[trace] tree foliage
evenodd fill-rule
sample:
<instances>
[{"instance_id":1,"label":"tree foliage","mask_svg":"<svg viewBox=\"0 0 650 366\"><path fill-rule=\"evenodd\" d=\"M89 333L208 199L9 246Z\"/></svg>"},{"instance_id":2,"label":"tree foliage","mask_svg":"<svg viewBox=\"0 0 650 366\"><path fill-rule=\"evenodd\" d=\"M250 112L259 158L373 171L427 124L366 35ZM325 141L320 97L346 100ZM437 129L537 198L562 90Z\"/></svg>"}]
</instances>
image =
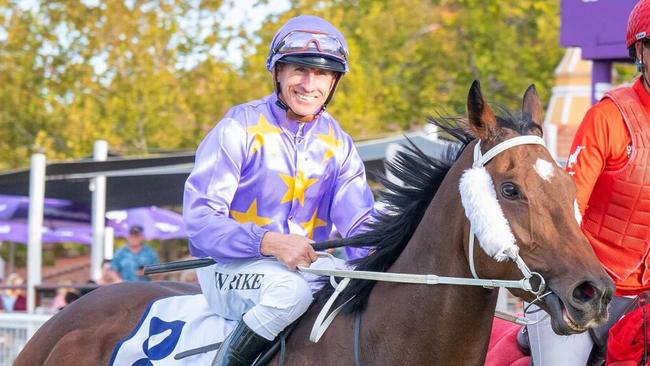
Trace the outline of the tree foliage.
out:
<instances>
[{"instance_id":1,"label":"tree foliage","mask_svg":"<svg viewBox=\"0 0 650 366\"><path fill-rule=\"evenodd\" d=\"M322 16L341 29L350 44L351 72L341 81L330 111L356 139L418 127L427 115L440 112L462 113L467 91L472 79L480 80L487 96L515 108L522 93L531 82L536 84L544 100L549 96L555 66L562 55L558 45L559 7L558 0L505 2L474 0L352 0L292 0L290 11L269 15L258 30L252 33L225 25L234 1L164 0L69 1L59 0L40 1L35 8L22 8L18 1L0 0L0 154L0 168L23 167L34 150L43 150L50 160L90 156L93 140L106 139L113 150L137 155L172 149L192 149L231 105L264 96L273 90L271 77L264 67L270 41L278 26L291 17L305 12ZM235 46L243 58L241 63L232 63L228 53ZM264 6L268 1L258 1L256 6Z\"/></svg>"}]
</instances>

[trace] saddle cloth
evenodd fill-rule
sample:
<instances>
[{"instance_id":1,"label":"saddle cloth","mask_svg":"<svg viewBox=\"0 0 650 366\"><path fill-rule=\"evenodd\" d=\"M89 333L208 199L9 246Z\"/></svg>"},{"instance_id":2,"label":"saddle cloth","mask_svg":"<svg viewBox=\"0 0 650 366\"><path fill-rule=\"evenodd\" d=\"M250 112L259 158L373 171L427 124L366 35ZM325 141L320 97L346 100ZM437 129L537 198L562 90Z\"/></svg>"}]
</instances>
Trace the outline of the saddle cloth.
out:
<instances>
[{"instance_id":1,"label":"saddle cloth","mask_svg":"<svg viewBox=\"0 0 650 366\"><path fill-rule=\"evenodd\" d=\"M223 341L230 332L236 326L237 322L220 317L211 312L203 294L168 297L152 301L144 313L139 323L131 334L116 345L109 363L110 366L155 366L172 365L176 366L191 365L210 365L216 354L216 350L203 353L176 360L174 356L182 352Z\"/></svg>"}]
</instances>

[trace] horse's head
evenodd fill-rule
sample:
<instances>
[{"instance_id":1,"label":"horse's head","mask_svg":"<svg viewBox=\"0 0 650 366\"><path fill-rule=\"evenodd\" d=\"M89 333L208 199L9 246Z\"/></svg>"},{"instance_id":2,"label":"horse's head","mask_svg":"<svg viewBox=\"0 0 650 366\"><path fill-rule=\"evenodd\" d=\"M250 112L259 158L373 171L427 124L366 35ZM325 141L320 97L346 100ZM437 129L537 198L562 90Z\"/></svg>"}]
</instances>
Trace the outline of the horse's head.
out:
<instances>
[{"instance_id":1,"label":"horse's head","mask_svg":"<svg viewBox=\"0 0 650 366\"><path fill-rule=\"evenodd\" d=\"M607 317L607 307L614 289L613 283L601 266L579 225L580 216L575 203L576 189L571 177L558 166L545 147L532 137L502 151L490 158L483 156L484 165L475 163L473 168L465 171L460 184L463 205L482 248L489 256L475 252L477 274L484 278L522 278L522 271L511 261L506 261L516 250L531 271L539 273L546 280L546 291L550 291L538 304L551 315L553 330L560 335L580 332L603 322ZM495 116L483 97L476 81L470 89L467 106L469 127L480 142L480 153L475 152L474 161L501 143L525 135L542 137L542 109L534 86L529 87L524 96L521 115ZM531 293L517 288L512 293L530 302L537 298ZM470 145L466 154L470 154L474 145ZM492 257L500 261L496 265Z\"/></svg>"}]
</instances>

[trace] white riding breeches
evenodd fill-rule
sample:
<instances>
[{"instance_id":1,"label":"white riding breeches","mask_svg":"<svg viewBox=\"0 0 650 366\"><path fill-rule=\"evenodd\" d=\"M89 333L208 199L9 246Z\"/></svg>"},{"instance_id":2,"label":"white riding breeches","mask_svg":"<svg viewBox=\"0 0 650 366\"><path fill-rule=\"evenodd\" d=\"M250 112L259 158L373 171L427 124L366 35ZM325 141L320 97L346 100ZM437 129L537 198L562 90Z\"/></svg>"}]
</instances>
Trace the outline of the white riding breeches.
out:
<instances>
[{"instance_id":1,"label":"white riding breeches","mask_svg":"<svg viewBox=\"0 0 650 366\"><path fill-rule=\"evenodd\" d=\"M539 323L527 326L533 363L536 366L553 366L557 365L570 366L585 366L587 362L593 346L593 342L588 332L567 336L561 336L556 334L551 327L551 321L546 312L538 309L540 308L532 304L529 310L535 312L526 316L532 320L537 320L545 316Z\"/></svg>"},{"instance_id":2,"label":"white riding breeches","mask_svg":"<svg viewBox=\"0 0 650 366\"><path fill-rule=\"evenodd\" d=\"M286 266L273 258L231 262L223 264L219 263L198 269L197 274L200 285L210 307L217 315L232 320L243 320L250 329L269 340L273 340L281 331L298 318L307 310L313 299L313 294L322 287L322 282L316 282L319 276L303 273L289 271ZM344 261L336 258L319 258L310 268L347 269Z\"/></svg>"}]
</instances>

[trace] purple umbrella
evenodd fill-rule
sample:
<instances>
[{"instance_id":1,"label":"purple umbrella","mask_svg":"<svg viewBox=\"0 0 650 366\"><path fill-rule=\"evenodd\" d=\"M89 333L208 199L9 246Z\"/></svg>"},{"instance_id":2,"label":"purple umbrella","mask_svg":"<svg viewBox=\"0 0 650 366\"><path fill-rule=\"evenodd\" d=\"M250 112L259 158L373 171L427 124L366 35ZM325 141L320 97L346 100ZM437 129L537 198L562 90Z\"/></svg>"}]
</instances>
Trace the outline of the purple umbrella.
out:
<instances>
[{"instance_id":1,"label":"purple umbrella","mask_svg":"<svg viewBox=\"0 0 650 366\"><path fill-rule=\"evenodd\" d=\"M0 221L0 241L15 242L25 244L27 243L27 225L23 223L12 222L4 221Z\"/></svg>"},{"instance_id":2,"label":"purple umbrella","mask_svg":"<svg viewBox=\"0 0 650 366\"><path fill-rule=\"evenodd\" d=\"M181 215L175 212L154 206L146 207L133 208L125 210L118 210L106 212L107 226L114 228L115 237L126 237L131 226L138 225L142 227L144 231L144 238L148 240L156 239L161 240L180 238L186 238L186 233L184 223Z\"/></svg>"},{"instance_id":3,"label":"purple umbrella","mask_svg":"<svg viewBox=\"0 0 650 366\"><path fill-rule=\"evenodd\" d=\"M55 230L51 230L43 226L43 232L42 243L59 243L66 242L88 244L92 244L92 232L89 226L69 226L71 227L61 228ZM8 221L0 220L0 241L13 242L24 244L28 243L28 224L16 221Z\"/></svg>"},{"instance_id":4,"label":"purple umbrella","mask_svg":"<svg viewBox=\"0 0 650 366\"><path fill-rule=\"evenodd\" d=\"M89 225L76 225L72 226L59 227L53 230L50 230L44 233L44 242L68 242L92 245L93 237L92 227Z\"/></svg>"},{"instance_id":5,"label":"purple umbrella","mask_svg":"<svg viewBox=\"0 0 650 366\"><path fill-rule=\"evenodd\" d=\"M85 205L74 203L70 201L58 199L45 198L44 203L44 224L51 228L66 226L70 226L71 223L83 223L88 224L91 220L90 208ZM0 220L26 222L28 217L29 205L29 197L23 196L0 195Z\"/></svg>"},{"instance_id":6,"label":"purple umbrella","mask_svg":"<svg viewBox=\"0 0 650 366\"><path fill-rule=\"evenodd\" d=\"M184 225L181 215L172 211L152 206L106 212L106 225L114 228L116 237L127 237L129 227L133 225L141 225L144 230L144 237L149 240L156 239L161 240L186 237ZM44 202L44 224L50 231L44 231L43 243L45 243L46 234L52 234L52 242L65 242L65 237L70 238L69 242L92 243L91 214L88 206L65 200L46 198ZM26 223L28 218L29 204L29 197L23 196L0 195L0 221L17 225L11 231L9 226L5 226L6 237L18 235L16 241L26 243ZM24 234L20 234L19 222L25 225ZM3 235L0 231L0 241Z\"/></svg>"}]
</instances>

